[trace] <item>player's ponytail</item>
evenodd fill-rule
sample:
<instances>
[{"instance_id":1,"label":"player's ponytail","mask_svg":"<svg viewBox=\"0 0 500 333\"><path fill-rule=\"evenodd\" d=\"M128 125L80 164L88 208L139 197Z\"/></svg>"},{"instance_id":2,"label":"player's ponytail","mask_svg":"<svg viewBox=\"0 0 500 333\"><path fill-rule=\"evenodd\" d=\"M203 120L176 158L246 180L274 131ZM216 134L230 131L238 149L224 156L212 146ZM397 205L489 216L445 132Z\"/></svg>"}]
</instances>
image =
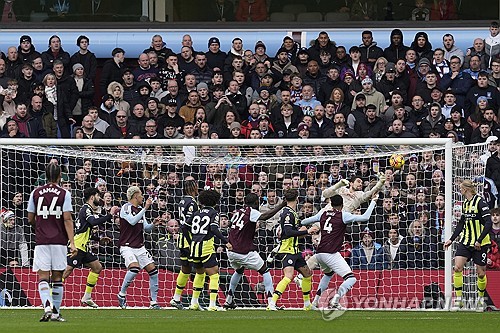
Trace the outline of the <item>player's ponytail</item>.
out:
<instances>
[{"instance_id":1,"label":"player's ponytail","mask_svg":"<svg viewBox=\"0 0 500 333\"><path fill-rule=\"evenodd\" d=\"M46 167L45 171L46 179L48 183L57 183L59 180L61 176L61 170L60 166L54 163L49 163Z\"/></svg>"},{"instance_id":2,"label":"player's ponytail","mask_svg":"<svg viewBox=\"0 0 500 333\"><path fill-rule=\"evenodd\" d=\"M198 185L196 181L194 180L189 179L184 181L184 189L185 193L194 197L195 196L198 194Z\"/></svg>"}]
</instances>

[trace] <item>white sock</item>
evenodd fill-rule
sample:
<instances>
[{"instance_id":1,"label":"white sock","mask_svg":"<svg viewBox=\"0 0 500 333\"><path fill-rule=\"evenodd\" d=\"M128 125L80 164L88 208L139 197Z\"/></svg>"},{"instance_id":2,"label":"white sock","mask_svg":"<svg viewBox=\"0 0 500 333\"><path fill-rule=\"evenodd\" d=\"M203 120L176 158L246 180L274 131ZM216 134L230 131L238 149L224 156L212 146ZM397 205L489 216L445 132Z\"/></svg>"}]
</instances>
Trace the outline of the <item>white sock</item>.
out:
<instances>
[{"instance_id":1,"label":"white sock","mask_svg":"<svg viewBox=\"0 0 500 333\"><path fill-rule=\"evenodd\" d=\"M51 294L50 287L48 282L44 280L43 280L38 283L39 295L43 306L46 312L51 311L52 311L53 304L53 300Z\"/></svg>"},{"instance_id":2,"label":"white sock","mask_svg":"<svg viewBox=\"0 0 500 333\"><path fill-rule=\"evenodd\" d=\"M64 290L63 283L64 282L61 281L57 282L53 282L52 284L52 288L53 308L55 309L54 313L58 314L60 312L60 308L63 298Z\"/></svg>"}]
</instances>

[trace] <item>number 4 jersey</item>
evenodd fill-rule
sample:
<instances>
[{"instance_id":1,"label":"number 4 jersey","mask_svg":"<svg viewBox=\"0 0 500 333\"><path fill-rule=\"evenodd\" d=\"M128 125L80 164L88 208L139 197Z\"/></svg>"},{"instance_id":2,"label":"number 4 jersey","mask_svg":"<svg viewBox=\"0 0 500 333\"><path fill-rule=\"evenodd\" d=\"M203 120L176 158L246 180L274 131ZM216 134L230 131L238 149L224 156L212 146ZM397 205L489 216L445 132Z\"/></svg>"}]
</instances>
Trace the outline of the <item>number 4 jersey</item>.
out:
<instances>
[{"instance_id":1,"label":"number 4 jersey","mask_svg":"<svg viewBox=\"0 0 500 333\"><path fill-rule=\"evenodd\" d=\"M28 206L28 212L35 214L35 223L36 245L67 245L68 241L67 233L64 224L63 212L73 212L71 201L71 194L67 191L57 185L51 184L46 184L34 190L30 195Z\"/></svg>"}]
</instances>

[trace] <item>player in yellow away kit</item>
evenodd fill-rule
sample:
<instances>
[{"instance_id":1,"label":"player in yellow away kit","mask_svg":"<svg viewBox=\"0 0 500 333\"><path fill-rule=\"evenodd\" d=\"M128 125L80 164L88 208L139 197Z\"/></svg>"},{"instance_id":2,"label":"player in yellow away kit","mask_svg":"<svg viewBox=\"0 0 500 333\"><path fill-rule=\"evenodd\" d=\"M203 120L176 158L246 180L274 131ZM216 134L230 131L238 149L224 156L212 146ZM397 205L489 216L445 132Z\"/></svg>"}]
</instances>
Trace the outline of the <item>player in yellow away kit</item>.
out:
<instances>
[{"instance_id":1,"label":"player in yellow away kit","mask_svg":"<svg viewBox=\"0 0 500 333\"><path fill-rule=\"evenodd\" d=\"M284 192L284 198L287 203L280 216L281 240L276 258L282 261L284 277L278 284L275 289L272 299L269 301L268 310L277 310L276 303L279 298L286 289L288 285L292 280L294 276L294 269L303 275L302 285L301 287L303 295L304 305L304 310L310 310L314 308L310 302L311 278L312 274L300 252L298 246L298 239L307 235L315 233L319 230L315 227L308 229L304 226L300 227L300 221L297 214L298 192L296 189L290 189Z\"/></svg>"},{"instance_id":2,"label":"player in yellow away kit","mask_svg":"<svg viewBox=\"0 0 500 333\"><path fill-rule=\"evenodd\" d=\"M463 305L462 299L463 271L464 267L468 260L472 259L475 263L477 274L478 301L476 305L476 311L484 311L484 295L487 283L486 271L487 259L487 253L491 244L489 235L492 225L491 215L487 204L482 197L477 194L475 185L469 180L464 180L460 186L460 191L465 200L462 205L462 216L451 238L444 243L444 248L447 249L463 230L463 235L455 253L454 279L455 302L451 310L459 310Z\"/></svg>"}]
</instances>

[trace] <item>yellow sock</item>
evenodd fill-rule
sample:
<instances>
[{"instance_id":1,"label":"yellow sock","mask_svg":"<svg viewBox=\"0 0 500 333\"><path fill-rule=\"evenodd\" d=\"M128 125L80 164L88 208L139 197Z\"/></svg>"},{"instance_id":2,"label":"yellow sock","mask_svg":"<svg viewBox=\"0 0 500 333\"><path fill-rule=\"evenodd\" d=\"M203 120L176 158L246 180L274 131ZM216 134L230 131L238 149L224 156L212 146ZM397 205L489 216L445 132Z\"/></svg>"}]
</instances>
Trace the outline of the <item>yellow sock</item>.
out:
<instances>
[{"instance_id":1,"label":"yellow sock","mask_svg":"<svg viewBox=\"0 0 500 333\"><path fill-rule=\"evenodd\" d=\"M463 278L463 273L461 272L454 272L453 281L455 292L456 297L462 297Z\"/></svg>"},{"instance_id":2,"label":"yellow sock","mask_svg":"<svg viewBox=\"0 0 500 333\"><path fill-rule=\"evenodd\" d=\"M87 280L85 292L89 294L91 294L93 289L97 282L100 275L91 271L90 271L88 275Z\"/></svg>"},{"instance_id":3,"label":"yellow sock","mask_svg":"<svg viewBox=\"0 0 500 333\"><path fill-rule=\"evenodd\" d=\"M181 295L187 283L189 278L189 274L186 274L181 271L178 275L176 281L176 285L175 294L177 295Z\"/></svg>"},{"instance_id":4,"label":"yellow sock","mask_svg":"<svg viewBox=\"0 0 500 333\"><path fill-rule=\"evenodd\" d=\"M283 279L277 284L276 288L272 297L272 299L275 303L286 289L288 285L291 281L289 278L285 277L283 277Z\"/></svg>"},{"instance_id":5,"label":"yellow sock","mask_svg":"<svg viewBox=\"0 0 500 333\"><path fill-rule=\"evenodd\" d=\"M486 289L487 283L487 279L486 275L482 278L478 277L477 281L477 285L479 297L484 297L484 294Z\"/></svg>"},{"instance_id":6,"label":"yellow sock","mask_svg":"<svg viewBox=\"0 0 500 333\"><path fill-rule=\"evenodd\" d=\"M302 282L302 289L303 299L306 304L306 305L310 303L310 296L312 277L310 276L308 277L303 277Z\"/></svg>"},{"instance_id":7,"label":"yellow sock","mask_svg":"<svg viewBox=\"0 0 500 333\"><path fill-rule=\"evenodd\" d=\"M201 274L196 273L193 282L193 297L194 299L198 299L204 286L205 278L205 273Z\"/></svg>"},{"instance_id":8,"label":"yellow sock","mask_svg":"<svg viewBox=\"0 0 500 333\"><path fill-rule=\"evenodd\" d=\"M217 273L210 276L209 277L209 284L210 296L210 300L211 306L215 306L217 298L219 286L219 274Z\"/></svg>"}]
</instances>

